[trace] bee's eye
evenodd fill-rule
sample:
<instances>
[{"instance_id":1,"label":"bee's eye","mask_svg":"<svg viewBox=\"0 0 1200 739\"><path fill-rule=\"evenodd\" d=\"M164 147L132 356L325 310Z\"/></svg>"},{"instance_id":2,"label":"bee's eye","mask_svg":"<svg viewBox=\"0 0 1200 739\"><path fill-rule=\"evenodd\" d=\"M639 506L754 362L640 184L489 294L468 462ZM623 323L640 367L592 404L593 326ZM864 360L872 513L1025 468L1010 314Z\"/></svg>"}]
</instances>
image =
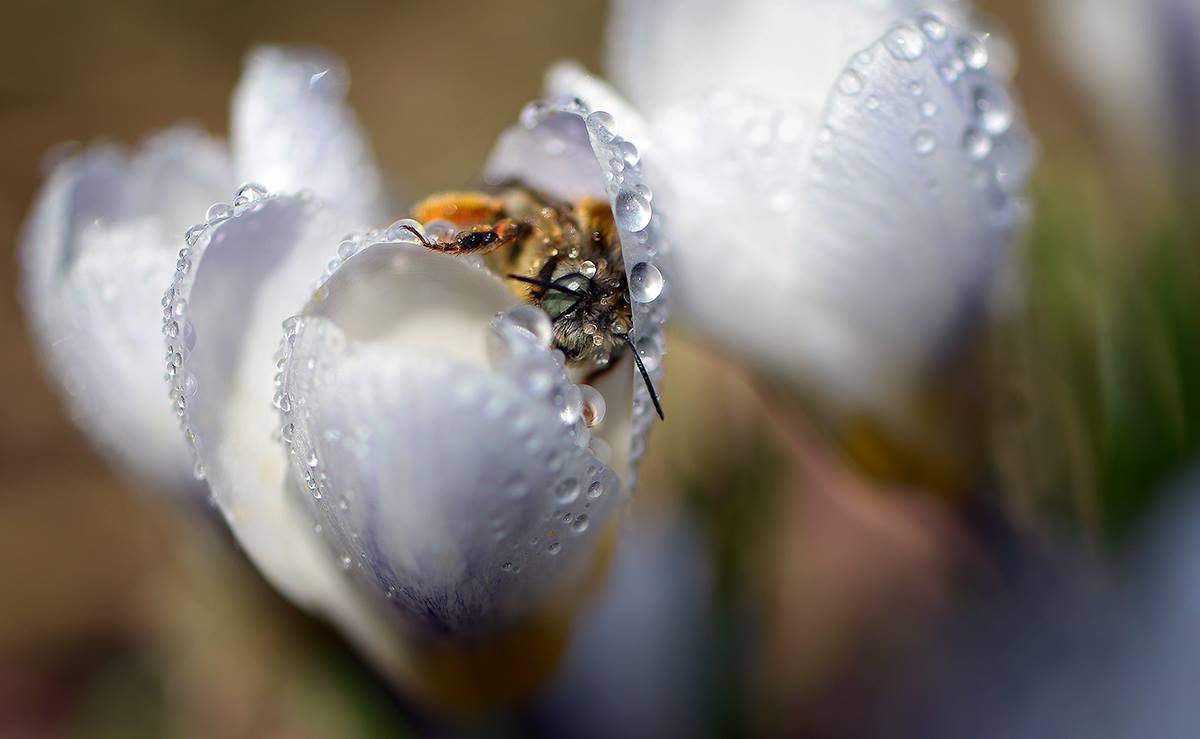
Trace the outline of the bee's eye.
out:
<instances>
[{"instance_id":1,"label":"bee's eye","mask_svg":"<svg viewBox=\"0 0 1200 739\"><path fill-rule=\"evenodd\" d=\"M556 280L553 284L563 290L548 289L543 297L542 304L543 309L552 320L556 320L574 308L583 297L589 292L591 284L589 279L580 274L570 274Z\"/></svg>"}]
</instances>

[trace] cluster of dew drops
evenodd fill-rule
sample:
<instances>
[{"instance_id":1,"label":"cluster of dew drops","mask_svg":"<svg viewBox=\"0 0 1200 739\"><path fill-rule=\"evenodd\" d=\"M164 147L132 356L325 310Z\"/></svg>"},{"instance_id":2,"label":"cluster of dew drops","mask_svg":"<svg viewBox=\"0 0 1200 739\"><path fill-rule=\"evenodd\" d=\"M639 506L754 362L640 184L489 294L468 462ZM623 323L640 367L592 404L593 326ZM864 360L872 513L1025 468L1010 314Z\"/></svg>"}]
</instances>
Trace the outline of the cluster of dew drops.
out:
<instances>
[{"instance_id":1,"label":"cluster of dew drops","mask_svg":"<svg viewBox=\"0 0 1200 739\"><path fill-rule=\"evenodd\" d=\"M204 479L206 475L197 447L197 438L188 421L188 404L198 391L196 376L186 369L186 360L195 346L196 338L194 327L187 317L187 296L194 278L193 265L207 245L213 229L219 224L259 205L269 197L264 186L249 182L238 189L232 204L220 202L209 207L204 222L191 226L184 234L184 247L179 251L173 278L162 299L162 332L166 339L166 367L165 378L170 387L169 396L175 413L180 420L193 460L195 478Z\"/></svg>"},{"instance_id":2,"label":"cluster of dew drops","mask_svg":"<svg viewBox=\"0 0 1200 739\"><path fill-rule=\"evenodd\" d=\"M1013 103L1002 87L985 74L992 62L984 38L977 34L955 32L938 16L929 13L918 16L914 25L901 25L891 30L881 44L895 60L911 63L929 58L943 83L949 87L964 81L967 85L968 122L957 145L970 161L982 163L994 152L997 140L1012 129L1015 115ZM858 97L867 92L864 105L870 111L879 110L883 104L879 97L869 91L867 74L861 69L873 63L877 49L873 47L861 53L843 73L837 83L837 91L846 97ZM922 119L932 120L940 113L938 105L927 97L926 85L920 79L908 82L908 88ZM922 126L912 135L911 144L916 155L927 157L939 150L940 142L929 128ZM980 188L987 186L989 175L1002 180L1004 173L998 165L993 172L983 168L975 183ZM837 134L827 126L818 133L821 143L831 143Z\"/></svg>"}]
</instances>

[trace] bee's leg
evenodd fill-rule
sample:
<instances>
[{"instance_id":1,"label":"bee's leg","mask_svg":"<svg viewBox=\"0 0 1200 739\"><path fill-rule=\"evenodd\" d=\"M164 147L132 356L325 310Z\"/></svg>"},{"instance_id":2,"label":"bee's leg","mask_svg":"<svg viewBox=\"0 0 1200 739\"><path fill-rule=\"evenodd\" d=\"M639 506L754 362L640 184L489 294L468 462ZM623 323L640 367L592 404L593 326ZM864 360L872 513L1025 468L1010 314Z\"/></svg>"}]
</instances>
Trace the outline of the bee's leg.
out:
<instances>
[{"instance_id":1,"label":"bee's leg","mask_svg":"<svg viewBox=\"0 0 1200 739\"><path fill-rule=\"evenodd\" d=\"M431 240L413 227L405 227L418 238L424 247L432 250L450 254L461 255L467 254L486 255L502 247L511 245L528 235L532 228L526 223L505 218L493 225L480 225L458 232L450 241Z\"/></svg>"},{"instance_id":2,"label":"bee's leg","mask_svg":"<svg viewBox=\"0 0 1200 739\"><path fill-rule=\"evenodd\" d=\"M529 233L532 227L506 216L501 202L495 198L481 193L457 192L433 196L416 205L413 210L413 217L423 223L444 219L461 229L450 241L433 241L412 230L426 248L447 253L484 255L504 246L512 244Z\"/></svg>"}]
</instances>

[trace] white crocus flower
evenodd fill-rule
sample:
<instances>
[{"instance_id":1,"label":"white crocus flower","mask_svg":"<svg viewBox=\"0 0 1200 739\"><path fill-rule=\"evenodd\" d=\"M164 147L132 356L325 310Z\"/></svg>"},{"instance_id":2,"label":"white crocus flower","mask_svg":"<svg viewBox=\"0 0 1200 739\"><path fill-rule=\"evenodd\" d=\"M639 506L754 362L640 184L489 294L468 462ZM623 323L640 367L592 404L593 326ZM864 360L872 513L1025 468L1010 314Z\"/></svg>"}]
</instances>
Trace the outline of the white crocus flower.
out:
<instances>
[{"instance_id":1,"label":"white crocus flower","mask_svg":"<svg viewBox=\"0 0 1200 739\"><path fill-rule=\"evenodd\" d=\"M419 243L447 226L401 220L382 230L379 179L354 117L343 104L347 78L332 59L265 48L254 53L233 101L232 151L194 132L176 131L154 139L130 159L108 149L86 152L58 168L30 224L26 253L31 312L56 372L79 374L77 398L105 401L88 409L89 429L104 447L116 443L122 464L172 482L183 469L204 479L234 534L263 574L291 600L334 621L380 668L419 698L449 706L476 706L533 689L558 661L575 609L606 571L617 516L632 489L655 407L629 353L589 387L565 367L562 353L551 348L551 320L475 259L436 254ZM491 181L520 180L560 199L604 198L614 207L634 301L632 339L657 386L666 304L655 281L658 220L639 175L634 144L614 132L614 117L569 96L530 105L497 145L485 174ZM170 404L161 384L164 335ZM188 227L181 213L202 214L204 222ZM169 442L183 438L190 460ZM234 174L256 183L233 187Z\"/></svg>"},{"instance_id":2,"label":"white crocus flower","mask_svg":"<svg viewBox=\"0 0 1200 739\"><path fill-rule=\"evenodd\" d=\"M1040 4L1046 19L1045 30L1051 47L1094 102L1102 124L1127 163L1143 169L1147 163L1165 172L1176 166L1194 166L1195 146L1200 145L1200 0L1046 0ZM1181 161L1175 154L1185 154Z\"/></svg>"},{"instance_id":3,"label":"white crocus flower","mask_svg":"<svg viewBox=\"0 0 1200 739\"><path fill-rule=\"evenodd\" d=\"M355 184L355 215L364 225L380 217L378 180L351 113L341 104L344 75L331 61L317 56L297 58L272 49L253 54L234 100L230 146L185 125L152 136L130 155L111 145L101 145L60 159L38 197L22 236L23 301L47 370L62 388L70 413L90 440L125 474L156 490L194 490L193 464L173 416L164 410L161 396L162 340L156 315L190 223L211 204L234 190L239 181L255 180L275 189L308 187L334 201Z\"/></svg>"},{"instance_id":4,"label":"white crocus flower","mask_svg":"<svg viewBox=\"0 0 1200 739\"><path fill-rule=\"evenodd\" d=\"M617 2L610 43L612 74L629 101L606 100L605 109L639 109L655 202L671 214L662 233L672 244L672 292L691 327L778 379L805 391L837 419L870 418L899 434L916 435L917 388L928 382L967 340L991 302L998 278L1007 271L1014 234L1025 212L1020 196L1032 158L1031 144L1006 83L1014 62L1008 47L974 29L966 2L927 3L892 0L751 0L740 3L624 0ZM567 88L589 88L598 100L614 94L572 67L562 67L551 78Z\"/></svg>"},{"instance_id":5,"label":"white crocus flower","mask_svg":"<svg viewBox=\"0 0 1200 739\"><path fill-rule=\"evenodd\" d=\"M268 578L298 603L329 615L361 643L385 670L428 699L473 703L527 688L555 663L544 641L562 642L564 624L590 580L602 570L616 514L633 487L633 473L653 412L644 384L636 384L631 355L590 387L580 387L550 343L550 320L541 310L520 303L501 277L471 260L433 253L418 243L422 224L401 220L386 228L343 236L356 221L345 214L359 188L345 179L341 204L323 205L320 198L243 189L234 203L209 207L207 222L191 230L166 299L164 319L171 393L200 466L233 531ZM564 99L531 106L498 145L486 174L493 181L517 179L567 201L595 195L614 205L635 304L633 335L654 376L665 306L643 277L656 271L653 211L638 193L638 169L617 158L634 146L611 132L611 116ZM529 674L502 679L484 669L508 653ZM267 99L255 106L265 119L297 112ZM539 641L542 659L520 655ZM277 145L264 129L260 151Z\"/></svg>"}]
</instances>

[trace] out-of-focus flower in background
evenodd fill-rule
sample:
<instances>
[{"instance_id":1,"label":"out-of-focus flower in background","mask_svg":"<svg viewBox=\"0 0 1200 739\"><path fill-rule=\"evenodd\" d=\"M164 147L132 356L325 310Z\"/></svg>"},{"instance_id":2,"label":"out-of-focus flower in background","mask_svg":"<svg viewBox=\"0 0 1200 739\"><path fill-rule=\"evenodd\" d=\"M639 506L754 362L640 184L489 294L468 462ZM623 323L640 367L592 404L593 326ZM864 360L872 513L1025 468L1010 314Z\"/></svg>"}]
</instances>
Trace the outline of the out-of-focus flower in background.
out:
<instances>
[{"instance_id":1,"label":"out-of-focus flower in background","mask_svg":"<svg viewBox=\"0 0 1200 739\"><path fill-rule=\"evenodd\" d=\"M330 60L311 63L326 71L318 83L328 91L308 91L309 79L279 73L295 63L274 50L264 50L252 57L233 101L231 139L228 145L188 125L153 135L130 154L105 143L74 154L65 148L50 155L53 168L22 234L23 300L47 368L57 381L73 417L90 440L111 460L116 470L158 490L196 490L192 464L172 413L164 413L161 395L162 342L155 318L166 285L177 263L186 232L198 214L234 190L238 182L251 180L285 190L308 188L347 208L356 227L383 217L379 179L352 112L340 104L344 73Z\"/></svg>"},{"instance_id":2,"label":"out-of-focus flower in background","mask_svg":"<svg viewBox=\"0 0 1200 739\"><path fill-rule=\"evenodd\" d=\"M1162 186L1177 178L1186 184L1193 197L1200 192L1200 180L1195 175L1200 149L1200 3L1192 0L1049 0L1040 5L1047 21L1043 26L1054 52L1083 88L1092 104L1088 111L1103 127L1120 163L1131 176L1125 187L1143 190L1148 184Z\"/></svg>"},{"instance_id":3,"label":"out-of-focus flower in background","mask_svg":"<svg viewBox=\"0 0 1200 739\"><path fill-rule=\"evenodd\" d=\"M183 466L178 454L149 460L168 482L183 468L206 480L231 530L263 574L295 603L332 618L385 673L428 702L466 709L527 693L556 665L572 615L605 572L614 541L616 515L631 493L654 409L628 355L592 387L578 385L551 344L550 320L541 310L522 304L501 278L474 261L423 249L426 225L407 220L369 231L384 211L376 170L353 114L344 105L346 72L325 55L266 48L254 53L233 101L233 169L222 146L194 132L174 132L152 141L130 166L108 149L86 152L63 163L29 228L30 297L39 332L55 360L77 373L111 404L136 407L136 433L154 438L173 415L195 460ZM655 273L657 219L641 196L634 144L612 133L613 118L567 97L532 106L498 145L486 174L495 181L519 179L567 201L591 195L612 201L635 299L633 339L651 377L659 379L665 302L646 276ZM154 254L139 283L174 275L158 310L140 290L111 289L95 307L74 298L59 276L77 274L76 240L90 248L100 266L95 293L128 278L130 255ZM58 340L60 322L90 319L124 333L126 347L106 339L86 348ZM173 413L146 377L161 360L163 335ZM233 177L253 178L231 201L194 205ZM120 462L142 473L147 452L132 435ZM99 409L90 430L107 443L121 432ZM152 350L139 310L161 316ZM38 250L39 241L63 234L53 255ZM191 227L180 226L189 208L205 220ZM118 397L99 390L114 382L124 383ZM121 365L99 361L123 349ZM92 339L82 328L71 341Z\"/></svg>"},{"instance_id":4,"label":"out-of-focus flower in background","mask_svg":"<svg viewBox=\"0 0 1200 739\"><path fill-rule=\"evenodd\" d=\"M957 469L970 454L971 425L943 410L1014 265L1014 234L1026 221L1027 207L1022 195L1033 158L1032 144L1007 82L1015 60L1009 46L977 28L967 3L764 1L737 3L617 2L608 45L614 81L643 115L646 135L653 145L648 177L671 216L664 233L672 242L674 291L688 325L697 335L729 349L774 381L800 391L865 467L889 477L939 486L977 471Z\"/></svg>"}]
</instances>

